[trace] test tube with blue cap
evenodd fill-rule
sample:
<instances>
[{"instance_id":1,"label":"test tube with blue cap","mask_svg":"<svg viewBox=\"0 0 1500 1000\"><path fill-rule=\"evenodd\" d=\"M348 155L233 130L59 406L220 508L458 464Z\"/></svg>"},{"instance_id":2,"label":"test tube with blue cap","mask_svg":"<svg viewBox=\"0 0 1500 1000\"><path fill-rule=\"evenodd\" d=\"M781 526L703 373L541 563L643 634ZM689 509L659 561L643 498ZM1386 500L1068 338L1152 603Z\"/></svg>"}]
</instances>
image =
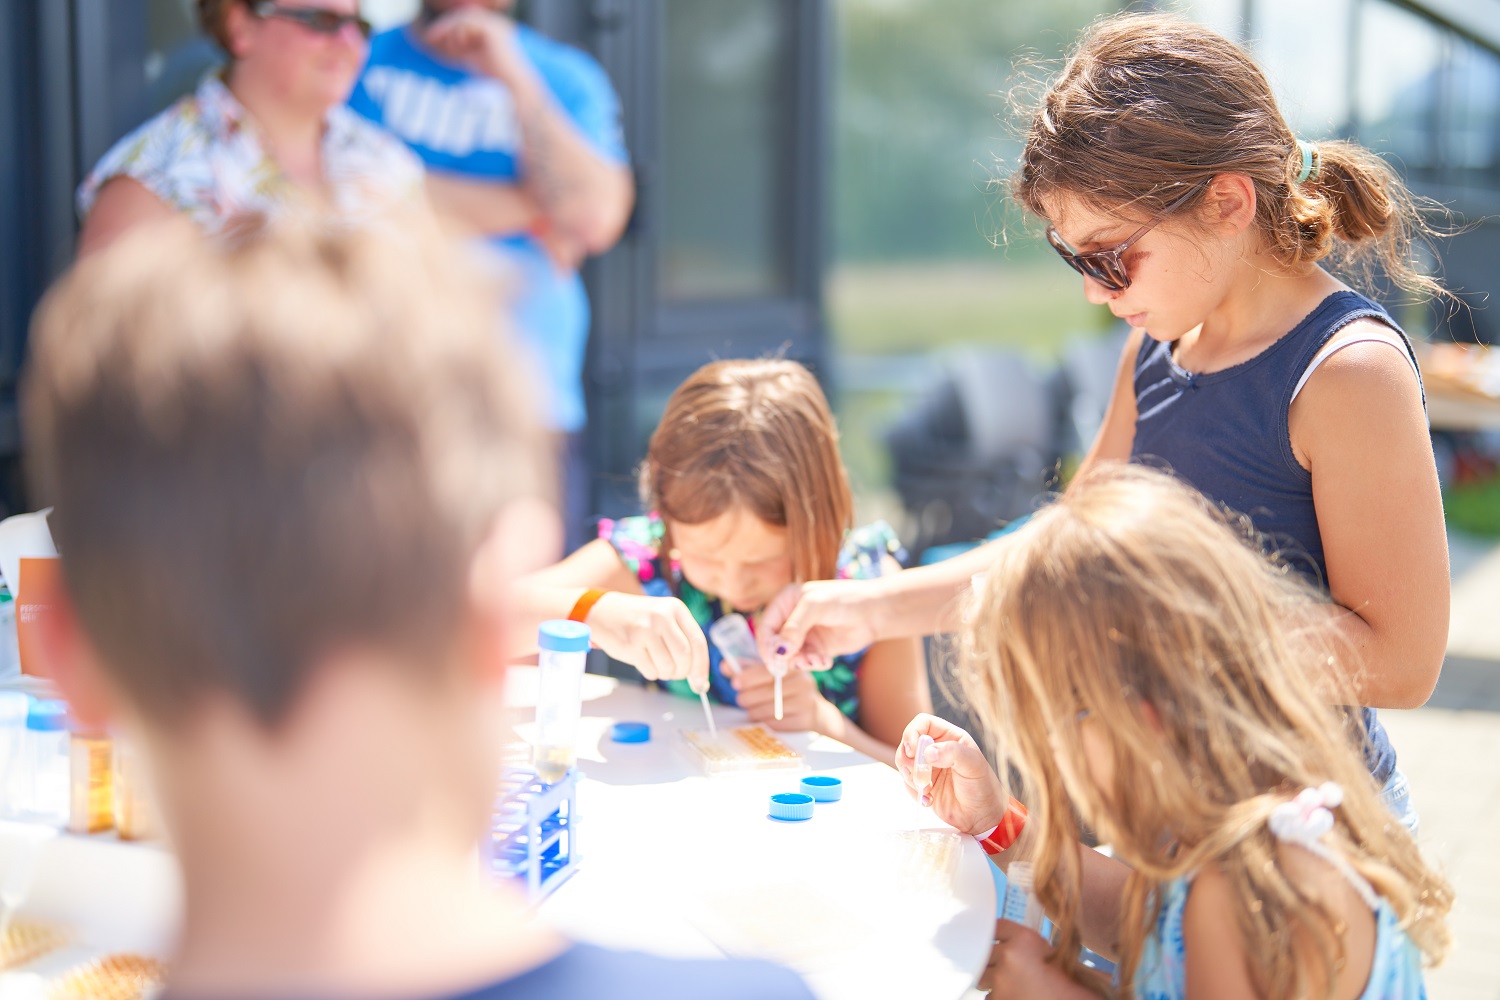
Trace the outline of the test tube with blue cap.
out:
<instances>
[{"instance_id":1,"label":"test tube with blue cap","mask_svg":"<svg viewBox=\"0 0 1500 1000\"><path fill-rule=\"evenodd\" d=\"M587 624L564 620L543 622L539 629L539 689L536 714L537 735L534 758L534 769L544 783L553 784L561 780L576 763L576 744L582 704L582 682L591 633Z\"/></svg>"}]
</instances>

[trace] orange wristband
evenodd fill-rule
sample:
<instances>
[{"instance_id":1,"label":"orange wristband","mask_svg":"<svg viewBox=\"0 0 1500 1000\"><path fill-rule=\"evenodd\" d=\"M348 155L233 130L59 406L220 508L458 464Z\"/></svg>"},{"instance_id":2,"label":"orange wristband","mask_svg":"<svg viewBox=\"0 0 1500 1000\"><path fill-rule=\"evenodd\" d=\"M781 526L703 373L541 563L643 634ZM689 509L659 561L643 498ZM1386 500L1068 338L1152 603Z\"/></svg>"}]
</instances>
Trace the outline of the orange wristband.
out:
<instances>
[{"instance_id":1,"label":"orange wristband","mask_svg":"<svg viewBox=\"0 0 1500 1000\"><path fill-rule=\"evenodd\" d=\"M990 855L998 854L1010 848L1020 836L1029 813L1022 803L1011 797L1007 810L996 829L980 840L981 847Z\"/></svg>"},{"instance_id":2,"label":"orange wristband","mask_svg":"<svg viewBox=\"0 0 1500 1000\"><path fill-rule=\"evenodd\" d=\"M601 589L589 589L577 600L567 617L569 621L584 623L588 615L596 603L610 591Z\"/></svg>"}]
</instances>

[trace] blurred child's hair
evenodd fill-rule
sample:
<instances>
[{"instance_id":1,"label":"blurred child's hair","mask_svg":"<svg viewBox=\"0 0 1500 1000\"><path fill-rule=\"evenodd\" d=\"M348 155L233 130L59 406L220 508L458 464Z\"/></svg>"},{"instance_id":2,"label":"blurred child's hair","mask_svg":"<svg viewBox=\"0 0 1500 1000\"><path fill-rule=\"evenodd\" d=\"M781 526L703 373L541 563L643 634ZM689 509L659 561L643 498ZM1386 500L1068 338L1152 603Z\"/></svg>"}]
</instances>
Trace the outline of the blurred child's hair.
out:
<instances>
[{"instance_id":1,"label":"blurred child's hair","mask_svg":"<svg viewBox=\"0 0 1500 1000\"><path fill-rule=\"evenodd\" d=\"M286 225L210 242L184 222L148 228L83 261L48 294L36 317L23 399L33 484L41 498L56 505L50 520L79 619L129 699L150 717L170 723L208 694L236 698L269 727L283 718L320 658L342 647L378 647L421 683L433 683L462 632L473 559L505 504L524 496L548 497L550 478L526 396L498 345L493 300L442 238L416 221L400 230L354 233Z\"/></svg>"},{"instance_id":2,"label":"blurred child's hair","mask_svg":"<svg viewBox=\"0 0 1500 1000\"><path fill-rule=\"evenodd\" d=\"M1012 177L1013 194L1024 209L1045 218L1055 213L1059 197L1076 198L1104 212L1132 208L1142 217L1154 215L1198 183L1226 171L1248 175L1256 187L1256 225L1265 246L1283 266L1296 267L1332 257L1335 268L1371 279L1375 264L1400 287L1423 296L1447 295L1438 283L1412 266L1412 240L1435 234L1420 215L1419 206L1392 168L1370 151L1346 141L1317 141L1319 167L1305 182L1296 182L1303 163L1297 140L1282 115L1266 77L1242 48L1208 29L1171 14L1134 13L1103 18L1084 31L1065 66L1032 113L1019 170ZM1201 192L1182 214L1187 219Z\"/></svg>"},{"instance_id":3,"label":"blurred child's hair","mask_svg":"<svg viewBox=\"0 0 1500 1000\"><path fill-rule=\"evenodd\" d=\"M724 360L703 366L674 391L652 438L640 480L643 503L670 523L700 524L739 506L765 523L788 529L796 580L832 579L845 532L852 526L853 499L839 452L837 427L824 394L813 375L801 365L787 360Z\"/></svg>"},{"instance_id":4,"label":"blurred child's hair","mask_svg":"<svg viewBox=\"0 0 1500 1000\"><path fill-rule=\"evenodd\" d=\"M1240 903L1238 918L1259 996L1308 996L1311 982L1333 984L1343 955L1339 919L1284 874L1266 818L1303 788L1334 780L1345 789L1332 844L1385 897L1415 943L1434 961L1446 950L1451 888L1422 861L1413 838L1385 808L1361 755L1358 717L1332 706L1351 703L1329 606L1294 574L1278 566L1202 496L1159 471L1122 465L1102 468L1075 483L1003 547L971 614L963 686L976 712L987 721L1003 764L1015 765L1034 808L1026 834L1040 896L1059 926L1058 962L1075 973L1079 942L1078 818L1132 868L1121 918L1121 983L1133 983L1147 931L1156 925L1155 887L1211 866L1223 872ZM1112 788L1094 784L1083 753L1082 726L1098 734L1114 765ZM1310 930L1316 946L1299 951L1296 930Z\"/></svg>"}]
</instances>

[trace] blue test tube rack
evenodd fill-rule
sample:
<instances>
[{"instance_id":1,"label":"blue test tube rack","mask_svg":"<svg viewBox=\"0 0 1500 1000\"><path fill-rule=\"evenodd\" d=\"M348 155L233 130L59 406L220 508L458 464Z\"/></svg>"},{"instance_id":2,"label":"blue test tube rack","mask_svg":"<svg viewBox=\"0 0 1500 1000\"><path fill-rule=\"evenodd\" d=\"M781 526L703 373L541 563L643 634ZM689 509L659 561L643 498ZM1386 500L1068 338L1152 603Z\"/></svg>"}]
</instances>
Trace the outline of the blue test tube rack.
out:
<instances>
[{"instance_id":1,"label":"blue test tube rack","mask_svg":"<svg viewBox=\"0 0 1500 1000\"><path fill-rule=\"evenodd\" d=\"M577 870L580 860L577 841L575 801L578 771L571 768L559 782L547 785L530 768L510 767L502 772L499 795L494 809L488 846L490 870L498 878L509 881L521 888L532 903L540 902Z\"/></svg>"}]
</instances>

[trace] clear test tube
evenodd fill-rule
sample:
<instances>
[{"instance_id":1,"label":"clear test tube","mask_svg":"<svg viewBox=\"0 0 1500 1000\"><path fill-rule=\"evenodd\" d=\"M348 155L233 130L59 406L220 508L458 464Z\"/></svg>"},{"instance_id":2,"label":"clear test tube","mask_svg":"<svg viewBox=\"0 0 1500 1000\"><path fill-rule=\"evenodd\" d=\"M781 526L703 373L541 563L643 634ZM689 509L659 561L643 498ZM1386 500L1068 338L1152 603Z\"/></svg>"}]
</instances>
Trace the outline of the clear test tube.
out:
<instances>
[{"instance_id":1,"label":"clear test tube","mask_svg":"<svg viewBox=\"0 0 1500 1000\"><path fill-rule=\"evenodd\" d=\"M590 628L585 624L564 620L545 621L539 628L539 689L536 715L537 735L533 765L539 777L548 784L559 782L576 763L576 742L582 703L581 688L587 654L590 647Z\"/></svg>"},{"instance_id":2,"label":"clear test tube","mask_svg":"<svg viewBox=\"0 0 1500 1000\"><path fill-rule=\"evenodd\" d=\"M924 734L918 737L912 769L912 780L918 792L919 802L923 805L929 804L929 794L933 781L933 768L927 752L935 745L935 741L928 735Z\"/></svg>"},{"instance_id":3,"label":"clear test tube","mask_svg":"<svg viewBox=\"0 0 1500 1000\"><path fill-rule=\"evenodd\" d=\"M1006 873L1007 885L1001 912L1001 917L1040 932L1046 917L1035 895L1032 868L1030 862L1015 862L1010 865Z\"/></svg>"}]
</instances>

